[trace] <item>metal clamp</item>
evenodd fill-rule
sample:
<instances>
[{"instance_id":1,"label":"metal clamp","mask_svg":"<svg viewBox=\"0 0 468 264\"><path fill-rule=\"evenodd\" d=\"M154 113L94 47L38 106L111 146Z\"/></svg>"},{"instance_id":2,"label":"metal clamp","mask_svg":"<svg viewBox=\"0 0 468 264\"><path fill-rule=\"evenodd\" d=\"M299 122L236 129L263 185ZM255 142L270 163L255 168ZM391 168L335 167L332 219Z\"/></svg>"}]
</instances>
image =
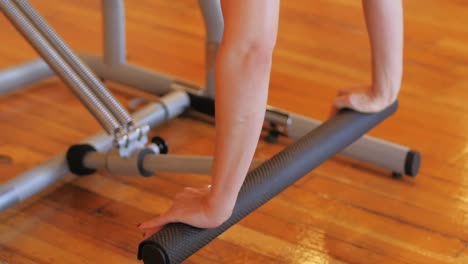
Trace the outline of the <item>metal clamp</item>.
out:
<instances>
[{"instance_id":1,"label":"metal clamp","mask_svg":"<svg viewBox=\"0 0 468 264\"><path fill-rule=\"evenodd\" d=\"M148 141L148 133L150 129L148 125L143 125L136 128L130 127L127 131L121 132L115 135L114 142L114 147L117 149L120 156L125 157L132 155L136 150L144 148Z\"/></svg>"},{"instance_id":2,"label":"metal clamp","mask_svg":"<svg viewBox=\"0 0 468 264\"><path fill-rule=\"evenodd\" d=\"M269 106L267 106L264 123L263 127L269 131L269 134L264 138L266 142L272 143L276 142L279 136L288 134L288 129L292 123L291 116L288 112Z\"/></svg>"}]
</instances>

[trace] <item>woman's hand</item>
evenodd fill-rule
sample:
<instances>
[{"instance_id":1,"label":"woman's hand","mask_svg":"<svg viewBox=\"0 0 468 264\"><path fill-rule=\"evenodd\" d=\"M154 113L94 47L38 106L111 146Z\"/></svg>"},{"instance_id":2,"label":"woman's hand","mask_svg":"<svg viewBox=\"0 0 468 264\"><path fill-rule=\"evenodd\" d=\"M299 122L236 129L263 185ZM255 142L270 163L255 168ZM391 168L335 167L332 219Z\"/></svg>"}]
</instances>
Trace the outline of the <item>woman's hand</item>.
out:
<instances>
[{"instance_id":1,"label":"woman's hand","mask_svg":"<svg viewBox=\"0 0 468 264\"><path fill-rule=\"evenodd\" d=\"M202 188L193 188L187 187L182 192L178 193L172 206L169 210L158 217L147 221L139 225L138 227L143 233L143 237L146 238L158 231L165 225L169 223L180 222L196 227L203 228L213 228L222 224L231 216L233 207L228 205L224 206L219 203L213 203L211 196L211 188L210 186Z\"/></svg>"},{"instance_id":2,"label":"woman's hand","mask_svg":"<svg viewBox=\"0 0 468 264\"><path fill-rule=\"evenodd\" d=\"M364 0L362 1L372 54L372 72L371 81L372 85L342 90L334 101L332 109L332 115L342 108L350 108L359 112L370 113L381 111L393 103L397 99L402 81L403 71L403 9L402 0Z\"/></svg>"},{"instance_id":3,"label":"woman's hand","mask_svg":"<svg viewBox=\"0 0 468 264\"><path fill-rule=\"evenodd\" d=\"M345 108L353 109L353 110L364 113L371 113L378 112L383 110L392 104L396 100L396 96L393 92L385 93L380 93L375 91L378 89L374 89L370 86L362 86L360 87L356 87L345 89L340 90L332 105L331 116L335 115L340 109Z\"/></svg>"}]
</instances>

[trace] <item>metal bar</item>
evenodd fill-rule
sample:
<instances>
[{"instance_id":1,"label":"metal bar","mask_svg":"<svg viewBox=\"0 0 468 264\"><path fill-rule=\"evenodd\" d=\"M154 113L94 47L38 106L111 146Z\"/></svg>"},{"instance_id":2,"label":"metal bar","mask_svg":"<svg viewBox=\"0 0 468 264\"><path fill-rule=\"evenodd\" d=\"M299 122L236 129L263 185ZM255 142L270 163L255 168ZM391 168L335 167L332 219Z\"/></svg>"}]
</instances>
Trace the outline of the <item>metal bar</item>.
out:
<instances>
[{"instance_id":1,"label":"metal bar","mask_svg":"<svg viewBox=\"0 0 468 264\"><path fill-rule=\"evenodd\" d=\"M222 38L224 30L224 19L222 13L220 0L199 0L199 4L204 20L206 31L205 64L206 70L205 75L206 73L206 89L205 91L207 96L214 98L215 94L215 65L218 48Z\"/></svg>"},{"instance_id":2,"label":"metal bar","mask_svg":"<svg viewBox=\"0 0 468 264\"><path fill-rule=\"evenodd\" d=\"M43 190L63 177L70 173L65 158L66 153L64 152L55 156L51 159L19 175L10 181L0 186L0 212L22 201ZM171 94L169 98L164 97L162 103L154 103L147 106L135 113L133 117L136 121L137 125L146 124L153 127L162 123L182 112L184 108L180 108L175 112L176 107L169 108L164 102L171 102L175 105L180 105L187 100L184 94ZM83 141L83 143L87 143L93 145L99 152L108 152L112 147L112 138L105 133L101 132ZM167 113L172 109L173 113Z\"/></svg>"},{"instance_id":3,"label":"metal bar","mask_svg":"<svg viewBox=\"0 0 468 264\"><path fill-rule=\"evenodd\" d=\"M110 66L120 65L126 63L126 47L125 24L125 19L124 0L102 0L103 29L104 57L104 63Z\"/></svg>"},{"instance_id":4,"label":"metal bar","mask_svg":"<svg viewBox=\"0 0 468 264\"><path fill-rule=\"evenodd\" d=\"M155 72L138 66L127 64L111 65L107 65L100 57L93 55L82 53L80 53L80 56L95 73L102 78L114 82L139 89L143 91L161 96L167 93L172 89L176 79L170 76Z\"/></svg>"},{"instance_id":5,"label":"metal bar","mask_svg":"<svg viewBox=\"0 0 468 264\"><path fill-rule=\"evenodd\" d=\"M30 5L28 0L15 0L20 10L30 19L32 23L39 31L50 43L51 45L70 66L76 73L101 101L114 116L118 121L121 127L126 128L131 126L133 122L130 116L122 106L104 86L101 81L97 78L87 66L83 63L79 59L68 46L48 24L32 6Z\"/></svg>"},{"instance_id":6,"label":"metal bar","mask_svg":"<svg viewBox=\"0 0 468 264\"><path fill-rule=\"evenodd\" d=\"M213 160L212 156L172 155L150 154L149 155L145 155L142 162L144 170L154 173L181 173L196 174L211 175ZM83 163L86 168L93 169L105 169L109 171L111 175L137 176L140 175L137 156L128 157L122 157L109 153L107 154L95 152L91 152L85 156ZM259 166L264 161L256 159L252 163L250 169L253 169Z\"/></svg>"},{"instance_id":7,"label":"metal bar","mask_svg":"<svg viewBox=\"0 0 468 264\"><path fill-rule=\"evenodd\" d=\"M239 193L235 207L230 218L218 227L210 229L202 229L179 223L168 224L161 230L147 239L140 243L138 258L143 259L144 263L162 264L180 263L256 209L270 200L315 168L356 140L397 110L397 102L381 112L373 114L364 114L348 110L342 111L319 127L292 144L248 174Z\"/></svg>"},{"instance_id":8,"label":"metal bar","mask_svg":"<svg viewBox=\"0 0 468 264\"><path fill-rule=\"evenodd\" d=\"M160 172L185 173L196 174L200 174L211 175L211 173L213 162L213 157L207 156L197 156L175 155L147 155L143 161L143 166L147 171ZM250 169L257 167L264 161L262 160L254 160L252 164Z\"/></svg>"},{"instance_id":9,"label":"metal bar","mask_svg":"<svg viewBox=\"0 0 468 264\"><path fill-rule=\"evenodd\" d=\"M88 88L81 79L65 61L60 56L57 52L35 27L31 23L22 12L18 9L16 5L9 0L0 0L0 8L13 25L20 31L25 38L57 74L71 89L106 130L110 134L114 134L119 129L119 125L113 116L102 104Z\"/></svg>"},{"instance_id":10,"label":"metal bar","mask_svg":"<svg viewBox=\"0 0 468 264\"><path fill-rule=\"evenodd\" d=\"M14 90L41 80L52 76L53 72L45 62L41 58L33 61L26 63L7 69L0 71L0 95Z\"/></svg>"}]
</instances>

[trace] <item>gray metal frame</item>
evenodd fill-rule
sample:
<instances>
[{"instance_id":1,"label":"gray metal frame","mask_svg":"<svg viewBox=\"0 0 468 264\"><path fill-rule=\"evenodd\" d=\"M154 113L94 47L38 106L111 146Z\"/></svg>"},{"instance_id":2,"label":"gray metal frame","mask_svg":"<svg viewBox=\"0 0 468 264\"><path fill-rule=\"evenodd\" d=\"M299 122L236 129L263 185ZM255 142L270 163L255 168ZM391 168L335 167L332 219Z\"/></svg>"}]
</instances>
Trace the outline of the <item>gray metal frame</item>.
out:
<instances>
[{"instance_id":1,"label":"gray metal frame","mask_svg":"<svg viewBox=\"0 0 468 264\"><path fill-rule=\"evenodd\" d=\"M217 50L223 34L224 23L219 0L199 0L207 31L206 38L206 89L165 74L155 72L126 62L124 0L102 0L104 43L104 58L88 54L79 54L80 59L84 61L91 72L103 79L133 87L162 97L160 102L148 105L133 115L137 126L146 124L152 127L176 117L188 108L190 103L188 92L214 98L214 68ZM36 60L0 72L0 95L52 76L52 68L59 73L69 86L76 86L77 93L83 92L88 85L83 74L76 74L74 70L77 65L72 65L69 72L62 72L70 62L62 59L63 52L56 51L57 45L52 44L34 27L34 23L28 20L19 6L27 4L27 0L0 0L0 7L31 43L41 42L49 49L41 49L40 45L35 46L44 60ZM40 165L25 172L0 187L0 212L39 192L69 173L63 152ZM364 136L346 149L341 154L354 159L370 163L390 170L397 173L405 174L405 162L410 149L405 147L368 136ZM280 127L283 133L294 139L298 139L322 123L320 121L271 107L268 107L265 120ZM144 161L145 165L151 170L199 173L206 173L211 165L211 159L206 157L197 157L155 156ZM84 141L93 145L101 152L108 152L112 147L112 138L103 132ZM53 66L58 62L64 63L64 67ZM112 130L115 125L108 125L106 130ZM119 126L119 120L114 118L114 122ZM103 112L95 111L98 116ZM120 117L121 121L129 119Z\"/></svg>"},{"instance_id":2,"label":"gray metal frame","mask_svg":"<svg viewBox=\"0 0 468 264\"><path fill-rule=\"evenodd\" d=\"M13 91L17 89L39 81L49 77L53 76L53 72L45 62L41 58L36 60L13 67L0 72L0 95Z\"/></svg>"},{"instance_id":3,"label":"gray metal frame","mask_svg":"<svg viewBox=\"0 0 468 264\"><path fill-rule=\"evenodd\" d=\"M104 62L108 65L118 65L126 63L125 17L124 3L122 0L102 0L102 9L103 27L104 58Z\"/></svg>"},{"instance_id":4,"label":"gray metal frame","mask_svg":"<svg viewBox=\"0 0 468 264\"><path fill-rule=\"evenodd\" d=\"M12 180L0 186L0 212L26 199L48 187L66 175L70 173L65 158L65 151L36 167L29 170L19 175ZM146 124L152 127L156 126L164 122L176 117L185 111L188 106L189 102L185 93L179 92L175 92L161 98L160 102L148 105L134 114L133 117L139 125ZM83 141L94 146L99 151L106 152L112 149L112 137L103 132L101 132Z\"/></svg>"},{"instance_id":5,"label":"gray metal frame","mask_svg":"<svg viewBox=\"0 0 468 264\"><path fill-rule=\"evenodd\" d=\"M214 72L217 52L220 42L221 42L224 30L224 19L222 13L220 0L198 0L199 4L204 21L206 30L205 56L206 60L205 62L206 78L205 87L206 85L206 91L205 95L209 97L214 98L215 92L215 76Z\"/></svg>"}]
</instances>

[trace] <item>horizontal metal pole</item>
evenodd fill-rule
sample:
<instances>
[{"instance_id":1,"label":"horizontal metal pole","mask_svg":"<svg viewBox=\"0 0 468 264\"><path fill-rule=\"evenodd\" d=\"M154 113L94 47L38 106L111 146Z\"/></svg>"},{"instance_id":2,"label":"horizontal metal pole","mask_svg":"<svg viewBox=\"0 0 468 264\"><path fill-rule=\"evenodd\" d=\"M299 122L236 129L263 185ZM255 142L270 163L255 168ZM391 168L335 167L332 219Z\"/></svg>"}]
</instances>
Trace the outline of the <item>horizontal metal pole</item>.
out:
<instances>
[{"instance_id":1,"label":"horizontal metal pole","mask_svg":"<svg viewBox=\"0 0 468 264\"><path fill-rule=\"evenodd\" d=\"M213 162L213 157L209 156L179 155L167 154L149 154L144 156L142 161L143 169L148 172L156 173L181 173L196 174L211 175L211 173ZM91 152L86 155L83 162L85 167L91 169L105 169L109 171L111 175L137 176L140 175L137 156L127 157L121 157L111 153L107 154L95 152ZM253 169L259 166L264 160L255 159L252 163L250 169Z\"/></svg>"},{"instance_id":2,"label":"horizontal metal pole","mask_svg":"<svg viewBox=\"0 0 468 264\"><path fill-rule=\"evenodd\" d=\"M179 223L168 224L161 230L147 239L140 243L138 258L143 259L144 263L161 264L180 263L253 211L280 193L312 170L359 138L397 110L397 102L381 112L373 114L364 114L348 110L341 111L335 116L288 147L249 173L246 178L240 191L235 207L231 216L227 221L218 227L210 229L202 229Z\"/></svg>"},{"instance_id":3,"label":"horizontal metal pole","mask_svg":"<svg viewBox=\"0 0 468 264\"><path fill-rule=\"evenodd\" d=\"M97 56L84 53L79 53L80 56L94 72L96 74L105 80L107 80L128 86L139 89L146 92L158 95L163 95L169 92L172 88L173 83L177 80L172 77L146 69L145 68L129 64L108 65L104 63L103 59Z\"/></svg>"},{"instance_id":4,"label":"horizontal metal pole","mask_svg":"<svg viewBox=\"0 0 468 264\"><path fill-rule=\"evenodd\" d=\"M38 59L33 61L0 71L0 95L5 94L9 92L34 83L43 79L53 76L53 71L49 67L42 59Z\"/></svg>"},{"instance_id":5,"label":"horizontal metal pole","mask_svg":"<svg viewBox=\"0 0 468 264\"><path fill-rule=\"evenodd\" d=\"M213 162L213 157L209 156L199 156L177 155L147 155L143 161L143 166L147 171L162 172L183 173L211 175L211 173ZM252 163L250 169L257 167L264 161L255 159Z\"/></svg>"},{"instance_id":6,"label":"horizontal metal pole","mask_svg":"<svg viewBox=\"0 0 468 264\"><path fill-rule=\"evenodd\" d=\"M147 155L143 161L143 166L146 170L158 173L159 172L187 173L200 174L211 174L211 168L213 160L213 157L197 156L173 155Z\"/></svg>"}]
</instances>

